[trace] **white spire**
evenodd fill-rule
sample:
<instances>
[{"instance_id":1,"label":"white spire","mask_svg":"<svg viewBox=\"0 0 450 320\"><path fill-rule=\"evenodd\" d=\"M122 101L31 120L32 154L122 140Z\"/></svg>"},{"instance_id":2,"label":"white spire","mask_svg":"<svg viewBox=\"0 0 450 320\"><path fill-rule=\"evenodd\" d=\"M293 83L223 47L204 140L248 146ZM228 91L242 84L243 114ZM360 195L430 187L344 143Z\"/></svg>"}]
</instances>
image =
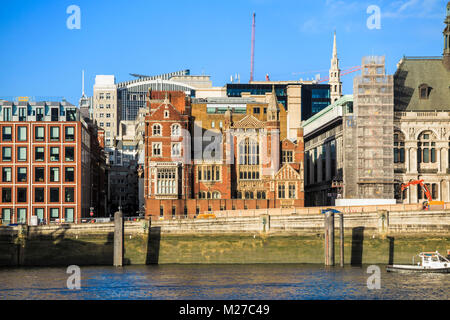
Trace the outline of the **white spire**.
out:
<instances>
[{"instance_id":1,"label":"white spire","mask_svg":"<svg viewBox=\"0 0 450 320\"><path fill-rule=\"evenodd\" d=\"M82 94L83 98L85 96L84 83L84 70L82 70Z\"/></svg>"},{"instance_id":2,"label":"white spire","mask_svg":"<svg viewBox=\"0 0 450 320\"><path fill-rule=\"evenodd\" d=\"M331 62L331 67L329 73L329 77L330 93L331 103L333 103L337 100L342 96L342 83L340 79L340 76L341 72L339 68L339 61L337 53L337 52L336 30L334 33L333 50L333 52Z\"/></svg>"}]
</instances>

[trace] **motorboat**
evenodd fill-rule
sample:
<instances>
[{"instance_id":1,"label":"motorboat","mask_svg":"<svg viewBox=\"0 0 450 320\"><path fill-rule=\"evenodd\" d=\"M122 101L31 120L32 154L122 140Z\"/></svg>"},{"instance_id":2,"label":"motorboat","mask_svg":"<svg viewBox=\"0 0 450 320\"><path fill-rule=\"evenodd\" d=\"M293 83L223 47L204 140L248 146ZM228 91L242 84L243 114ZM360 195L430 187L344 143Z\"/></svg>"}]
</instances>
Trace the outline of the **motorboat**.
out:
<instances>
[{"instance_id":1,"label":"motorboat","mask_svg":"<svg viewBox=\"0 0 450 320\"><path fill-rule=\"evenodd\" d=\"M450 263L449 256L445 257L441 255L438 251L434 252L423 252L413 257L413 265L394 265L396 264L386 266L386 272L412 272L435 273L450 273ZM418 255L420 261L415 264L415 259Z\"/></svg>"}]
</instances>

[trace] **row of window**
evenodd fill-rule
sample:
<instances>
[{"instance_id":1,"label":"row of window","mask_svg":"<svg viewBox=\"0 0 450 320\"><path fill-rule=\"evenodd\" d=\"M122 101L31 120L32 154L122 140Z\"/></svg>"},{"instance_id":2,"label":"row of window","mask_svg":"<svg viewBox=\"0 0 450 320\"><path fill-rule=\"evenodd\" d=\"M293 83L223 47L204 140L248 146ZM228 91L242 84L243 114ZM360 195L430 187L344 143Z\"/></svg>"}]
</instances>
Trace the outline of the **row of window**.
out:
<instances>
[{"instance_id":1,"label":"row of window","mask_svg":"<svg viewBox=\"0 0 450 320\"><path fill-rule=\"evenodd\" d=\"M286 194L286 188L285 184L278 184L278 198L281 199L295 199L296 197L296 184L294 183L289 183L288 186L287 190L288 192Z\"/></svg>"},{"instance_id":2,"label":"row of window","mask_svg":"<svg viewBox=\"0 0 450 320\"><path fill-rule=\"evenodd\" d=\"M48 202L53 203L60 203L60 188L56 187L50 187L48 193ZM24 187L25 188L18 187L16 190L16 194L15 203L28 203L27 198L28 188ZM64 187L63 201L69 203L75 203L75 188L71 187ZM35 187L34 190L34 194L33 198L35 203L45 203L45 188ZM1 197L2 203L12 203L12 188L8 188L4 187L2 190Z\"/></svg>"},{"instance_id":3,"label":"row of window","mask_svg":"<svg viewBox=\"0 0 450 320\"><path fill-rule=\"evenodd\" d=\"M16 126L16 141L28 141L28 126ZM45 126L34 126L34 141L39 142L45 142ZM54 142L60 142L60 126L49 126L49 141ZM12 126L2 126L2 142L13 142L13 133ZM64 138L66 142L71 142L75 141L75 127L71 126L64 126Z\"/></svg>"},{"instance_id":4,"label":"row of window","mask_svg":"<svg viewBox=\"0 0 450 320\"><path fill-rule=\"evenodd\" d=\"M181 134L181 126L178 124L173 124L171 127L171 135L174 136L180 136ZM154 124L152 127L152 132L153 136L161 136L162 134L162 126L159 124Z\"/></svg>"},{"instance_id":5,"label":"row of window","mask_svg":"<svg viewBox=\"0 0 450 320\"><path fill-rule=\"evenodd\" d=\"M157 157L161 157L162 155L162 143L158 142L154 143L152 143L152 156ZM171 148L171 156L174 157L179 157L181 156L181 152L182 146L181 148L181 143L172 143Z\"/></svg>"},{"instance_id":6,"label":"row of window","mask_svg":"<svg viewBox=\"0 0 450 320\"><path fill-rule=\"evenodd\" d=\"M239 199L266 199L266 192L264 191L247 191L243 192L239 191L236 194L236 198ZM234 208L234 204L233 206L233 210L235 210Z\"/></svg>"},{"instance_id":7,"label":"row of window","mask_svg":"<svg viewBox=\"0 0 450 320\"><path fill-rule=\"evenodd\" d=\"M199 192L198 194L198 198L201 199L220 199L221 197L221 196L220 192L214 191L215 192L211 192L207 191L209 192Z\"/></svg>"},{"instance_id":8,"label":"row of window","mask_svg":"<svg viewBox=\"0 0 450 320\"><path fill-rule=\"evenodd\" d=\"M208 166L199 166L198 169L198 181L219 181L221 180L220 175L220 166L212 165Z\"/></svg>"},{"instance_id":9,"label":"row of window","mask_svg":"<svg viewBox=\"0 0 450 320\"><path fill-rule=\"evenodd\" d=\"M26 224L27 222L27 208L16 208L16 219L14 219L14 208L2 208L1 213L1 217L2 223L6 225L11 223ZM57 219L65 218L65 222L74 223L74 216L75 208L63 208L64 217L60 217L60 208L49 208L48 211L50 222L53 222ZM34 208L33 215L38 217L38 223L44 223L46 218L45 213L45 208Z\"/></svg>"},{"instance_id":10,"label":"row of window","mask_svg":"<svg viewBox=\"0 0 450 320\"><path fill-rule=\"evenodd\" d=\"M44 107L36 107L35 110L30 109L23 107L19 107L14 114L18 116L18 121L27 121L27 116L35 116L35 121L44 121L45 111ZM55 108L49 108L50 113L46 113L50 116L50 121L59 121L59 116L66 116L66 121L77 121L77 112L76 108L65 108L65 112L59 109L61 108L57 107ZM10 107L3 107L3 113L2 111L3 121L8 122L12 121L13 109Z\"/></svg>"},{"instance_id":11,"label":"row of window","mask_svg":"<svg viewBox=\"0 0 450 320\"><path fill-rule=\"evenodd\" d=\"M46 182L45 175L45 167L34 167L34 182L41 183ZM60 182L60 167L49 167L49 182ZM64 167L64 182L75 182L75 167ZM28 180L27 174L28 168L26 167L17 167L17 178L16 182L27 182ZM2 167L2 182L12 182L12 167Z\"/></svg>"},{"instance_id":12,"label":"row of window","mask_svg":"<svg viewBox=\"0 0 450 320\"><path fill-rule=\"evenodd\" d=\"M4 162L8 162L12 161L13 157L12 150L14 149L11 147L2 147L1 152L1 160ZM49 162L60 162L60 147L49 147ZM16 161L21 162L28 161L27 157L28 155L27 147L17 147ZM34 147L34 161L45 161L45 149L44 145L39 147ZM66 146L64 149L64 157L65 161L70 162L75 161L75 148Z\"/></svg>"}]
</instances>

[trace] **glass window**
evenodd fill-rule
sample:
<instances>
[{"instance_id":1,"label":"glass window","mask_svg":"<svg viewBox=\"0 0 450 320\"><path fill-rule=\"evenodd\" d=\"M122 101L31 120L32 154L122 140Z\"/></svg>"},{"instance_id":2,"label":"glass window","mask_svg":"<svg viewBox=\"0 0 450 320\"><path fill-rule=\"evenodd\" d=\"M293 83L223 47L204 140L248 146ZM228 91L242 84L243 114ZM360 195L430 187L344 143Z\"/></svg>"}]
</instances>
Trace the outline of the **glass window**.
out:
<instances>
[{"instance_id":1,"label":"glass window","mask_svg":"<svg viewBox=\"0 0 450 320\"><path fill-rule=\"evenodd\" d=\"M161 144L159 143L154 143L153 146L153 156L161 156Z\"/></svg>"},{"instance_id":2,"label":"glass window","mask_svg":"<svg viewBox=\"0 0 450 320\"><path fill-rule=\"evenodd\" d=\"M45 161L45 151L44 147L36 147L35 150L35 161Z\"/></svg>"},{"instance_id":3,"label":"glass window","mask_svg":"<svg viewBox=\"0 0 450 320\"><path fill-rule=\"evenodd\" d=\"M42 223L42 222L44 218L44 209L42 208L35 208L34 210L35 214L38 218L38 222L41 223Z\"/></svg>"},{"instance_id":4,"label":"glass window","mask_svg":"<svg viewBox=\"0 0 450 320\"><path fill-rule=\"evenodd\" d=\"M72 167L66 167L65 170L65 182L74 182L75 178L74 180L74 168Z\"/></svg>"},{"instance_id":5,"label":"glass window","mask_svg":"<svg viewBox=\"0 0 450 320\"><path fill-rule=\"evenodd\" d=\"M65 188L65 202L74 202L74 188Z\"/></svg>"},{"instance_id":6,"label":"glass window","mask_svg":"<svg viewBox=\"0 0 450 320\"><path fill-rule=\"evenodd\" d=\"M74 141L75 139L75 128L71 126L66 126L65 129L65 137L66 141Z\"/></svg>"},{"instance_id":7,"label":"glass window","mask_svg":"<svg viewBox=\"0 0 450 320\"><path fill-rule=\"evenodd\" d=\"M19 121L26 121L27 113L27 108L19 108Z\"/></svg>"},{"instance_id":8,"label":"glass window","mask_svg":"<svg viewBox=\"0 0 450 320\"><path fill-rule=\"evenodd\" d=\"M2 161L11 161L12 157L11 159L12 148L10 147L3 147L2 150Z\"/></svg>"},{"instance_id":9,"label":"glass window","mask_svg":"<svg viewBox=\"0 0 450 320\"><path fill-rule=\"evenodd\" d=\"M5 141L12 141L12 127L8 126L4 126L3 128L2 126L2 140Z\"/></svg>"},{"instance_id":10,"label":"glass window","mask_svg":"<svg viewBox=\"0 0 450 320\"><path fill-rule=\"evenodd\" d=\"M45 180L45 168L43 167L35 167L35 182L44 182Z\"/></svg>"},{"instance_id":11,"label":"glass window","mask_svg":"<svg viewBox=\"0 0 450 320\"><path fill-rule=\"evenodd\" d=\"M42 121L44 117L44 109L42 108L36 108L36 121Z\"/></svg>"},{"instance_id":12,"label":"glass window","mask_svg":"<svg viewBox=\"0 0 450 320\"><path fill-rule=\"evenodd\" d=\"M51 221L56 221L54 220L59 219L59 208L51 208L50 211L50 217Z\"/></svg>"},{"instance_id":13,"label":"glass window","mask_svg":"<svg viewBox=\"0 0 450 320\"><path fill-rule=\"evenodd\" d=\"M153 126L153 135L161 135L161 126L158 124L157 124Z\"/></svg>"},{"instance_id":14,"label":"glass window","mask_svg":"<svg viewBox=\"0 0 450 320\"><path fill-rule=\"evenodd\" d=\"M285 185L283 184L279 184L278 187L278 198L280 199L284 199L285 197Z\"/></svg>"},{"instance_id":15,"label":"glass window","mask_svg":"<svg viewBox=\"0 0 450 320\"><path fill-rule=\"evenodd\" d=\"M74 161L74 147L65 147L65 161Z\"/></svg>"},{"instance_id":16,"label":"glass window","mask_svg":"<svg viewBox=\"0 0 450 320\"><path fill-rule=\"evenodd\" d=\"M59 159L59 147L51 147L50 150L50 161L59 161L60 157Z\"/></svg>"},{"instance_id":17,"label":"glass window","mask_svg":"<svg viewBox=\"0 0 450 320\"><path fill-rule=\"evenodd\" d=\"M27 168L25 167L18 167L17 170L17 181L20 182L27 182Z\"/></svg>"},{"instance_id":18,"label":"glass window","mask_svg":"<svg viewBox=\"0 0 450 320\"><path fill-rule=\"evenodd\" d=\"M2 170L2 182L12 182L12 168L10 167L3 167Z\"/></svg>"},{"instance_id":19,"label":"glass window","mask_svg":"<svg viewBox=\"0 0 450 320\"><path fill-rule=\"evenodd\" d=\"M59 141L60 132L60 128L58 127L50 127L50 140L53 141Z\"/></svg>"},{"instance_id":20,"label":"glass window","mask_svg":"<svg viewBox=\"0 0 450 320\"><path fill-rule=\"evenodd\" d=\"M66 108L66 120L69 121L76 121L76 109L72 108L68 108L67 110Z\"/></svg>"},{"instance_id":21,"label":"glass window","mask_svg":"<svg viewBox=\"0 0 450 320\"><path fill-rule=\"evenodd\" d=\"M2 201L3 203L7 203L12 201L12 189L10 188L2 188Z\"/></svg>"},{"instance_id":22,"label":"glass window","mask_svg":"<svg viewBox=\"0 0 450 320\"><path fill-rule=\"evenodd\" d=\"M40 126L36 126L35 129L35 140L38 141L44 141L45 139L45 128Z\"/></svg>"},{"instance_id":23,"label":"glass window","mask_svg":"<svg viewBox=\"0 0 450 320\"><path fill-rule=\"evenodd\" d=\"M34 201L40 203L46 202L45 201L45 193L44 188L35 188L35 197Z\"/></svg>"},{"instance_id":24,"label":"glass window","mask_svg":"<svg viewBox=\"0 0 450 320\"><path fill-rule=\"evenodd\" d=\"M18 147L17 150L17 160L20 161L26 161L27 159L27 147Z\"/></svg>"},{"instance_id":25,"label":"glass window","mask_svg":"<svg viewBox=\"0 0 450 320\"><path fill-rule=\"evenodd\" d=\"M2 220L3 224L7 224L5 225L12 223L12 210L9 208L3 208L2 211Z\"/></svg>"},{"instance_id":26,"label":"glass window","mask_svg":"<svg viewBox=\"0 0 450 320\"><path fill-rule=\"evenodd\" d=\"M66 222L73 223L74 221L74 208L65 208L65 215L64 217Z\"/></svg>"},{"instance_id":27,"label":"glass window","mask_svg":"<svg viewBox=\"0 0 450 320\"><path fill-rule=\"evenodd\" d=\"M59 167L51 167L50 170L50 181L53 182L59 182Z\"/></svg>"},{"instance_id":28,"label":"glass window","mask_svg":"<svg viewBox=\"0 0 450 320\"><path fill-rule=\"evenodd\" d=\"M59 188L50 188L50 202L59 202Z\"/></svg>"},{"instance_id":29,"label":"glass window","mask_svg":"<svg viewBox=\"0 0 450 320\"><path fill-rule=\"evenodd\" d=\"M18 188L17 191L17 202L22 203L27 202L27 188Z\"/></svg>"},{"instance_id":30,"label":"glass window","mask_svg":"<svg viewBox=\"0 0 450 320\"><path fill-rule=\"evenodd\" d=\"M20 224L26 224L26 215L27 209L25 208L18 208L17 211L17 223Z\"/></svg>"},{"instance_id":31,"label":"glass window","mask_svg":"<svg viewBox=\"0 0 450 320\"><path fill-rule=\"evenodd\" d=\"M20 125L17 129L17 140L20 141L26 141L27 139L27 127L21 126Z\"/></svg>"}]
</instances>

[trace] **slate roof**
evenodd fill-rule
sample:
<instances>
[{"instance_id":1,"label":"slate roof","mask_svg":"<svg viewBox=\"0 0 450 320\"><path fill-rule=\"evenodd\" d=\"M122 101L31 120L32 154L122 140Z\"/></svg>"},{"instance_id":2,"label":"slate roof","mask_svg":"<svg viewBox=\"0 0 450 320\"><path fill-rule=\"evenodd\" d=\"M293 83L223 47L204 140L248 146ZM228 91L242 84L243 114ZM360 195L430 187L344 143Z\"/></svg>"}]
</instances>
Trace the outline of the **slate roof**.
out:
<instances>
[{"instance_id":1,"label":"slate roof","mask_svg":"<svg viewBox=\"0 0 450 320\"><path fill-rule=\"evenodd\" d=\"M442 62L442 58L406 58L401 61L394 77L394 99L395 111L450 111L450 72L445 67ZM423 84L427 84L431 89L428 99L419 99L419 87Z\"/></svg>"}]
</instances>

